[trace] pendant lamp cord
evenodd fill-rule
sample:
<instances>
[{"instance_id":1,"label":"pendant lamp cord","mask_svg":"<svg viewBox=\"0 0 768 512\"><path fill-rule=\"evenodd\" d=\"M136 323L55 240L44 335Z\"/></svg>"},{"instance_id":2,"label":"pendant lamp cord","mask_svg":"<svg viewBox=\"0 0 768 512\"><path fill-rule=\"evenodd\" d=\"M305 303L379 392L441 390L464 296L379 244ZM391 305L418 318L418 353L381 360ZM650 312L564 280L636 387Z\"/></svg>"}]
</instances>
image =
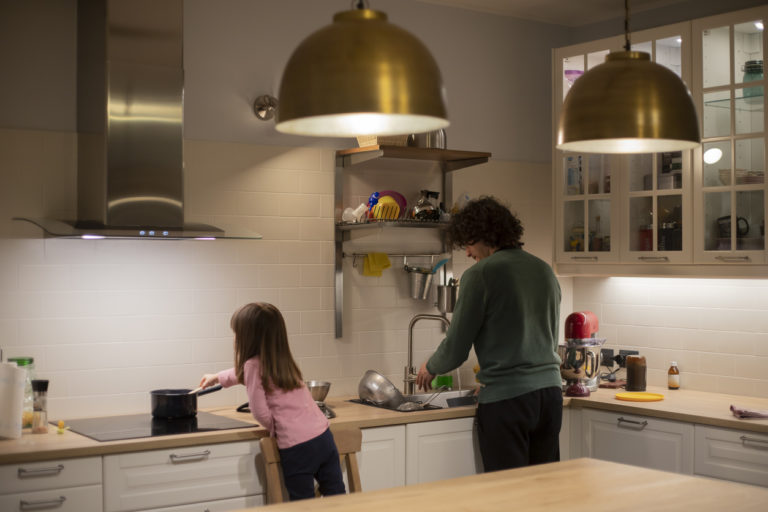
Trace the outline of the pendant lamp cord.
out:
<instances>
[{"instance_id":1,"label":"pendant lamp cord","mask_svg":"<svg viewBox=\"0 0 768 512\"><path fill-rule=\"evenodd\" d=\"M368 9L368 4L367 0L353 0L352 3L352 7L359 10Z\"/></svg>"},{"instance_id":2,"label":"pendant lamp cord","mask_svg":"<svg viewBox=\"0 0 768 512\"><path fill-rule=\"evenodd\" d=\"M625 0L625 21L624 25L625 29L625 47L624 47L627 52L631 51L630 36L629 19L630 15L629 0Z\"/></svg>"}]
</instances>

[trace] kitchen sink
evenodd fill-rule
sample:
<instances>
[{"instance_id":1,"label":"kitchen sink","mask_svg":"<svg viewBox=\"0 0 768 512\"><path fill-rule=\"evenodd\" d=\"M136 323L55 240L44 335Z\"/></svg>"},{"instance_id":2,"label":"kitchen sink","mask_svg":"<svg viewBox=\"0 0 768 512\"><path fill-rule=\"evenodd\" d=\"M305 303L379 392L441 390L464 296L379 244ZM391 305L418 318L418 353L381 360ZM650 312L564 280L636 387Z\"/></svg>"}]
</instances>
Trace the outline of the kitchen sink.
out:
<instances>
[{"instance_id":1,"label":"kitchen sink","mask_svg":"<svg viewBox=\"0 0 768 512\"><path fill-rule=\"evenodd\" d=\"M429 404L441 408L448 408L465 405L472 405L464 399L457 404L451 399L452 404L447 403L449 399L468 397L472 397L474 390L470 389L468 390L456 390L444 391L435 396ZM434 392L429 392L427 393L413 394L404 396L406 401L412 401L425 402Z\"/></svg>"}]
</instances>

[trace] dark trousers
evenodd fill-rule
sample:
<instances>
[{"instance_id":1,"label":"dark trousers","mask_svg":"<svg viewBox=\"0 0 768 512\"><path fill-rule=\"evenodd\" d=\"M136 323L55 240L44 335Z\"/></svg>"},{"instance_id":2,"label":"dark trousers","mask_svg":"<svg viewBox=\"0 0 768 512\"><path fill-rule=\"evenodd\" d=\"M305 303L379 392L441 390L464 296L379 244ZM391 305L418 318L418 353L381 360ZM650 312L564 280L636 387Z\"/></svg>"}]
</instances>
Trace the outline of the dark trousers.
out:
<instances>
[{"instance_id":1,"label":"dark trousers","mask_svg":"<svg viewBox=\"0 0 768 512\"><path fill-rule=\"evenodd\" d=\"M559 461L559 435L562 419L562 391L558 386L534 391L514 398L486 404L479 404L477 409L478 431L478 439L485 472Z\"/></svg>"},{"instance_id":2,"label":"dark trousers","mask_svg":"<svg viewBox=\"0 0 768 512\"><path fill-rule=\"evenodd\" d=\"M285 485L291 501L315 497L315 488L314 483L317 479L320 494L325 495L346 494L346 489L343 480L338 451L331 430L327 429L324 433L312 439L289 448L279 450Z\"/></svg>"}]
</instances>

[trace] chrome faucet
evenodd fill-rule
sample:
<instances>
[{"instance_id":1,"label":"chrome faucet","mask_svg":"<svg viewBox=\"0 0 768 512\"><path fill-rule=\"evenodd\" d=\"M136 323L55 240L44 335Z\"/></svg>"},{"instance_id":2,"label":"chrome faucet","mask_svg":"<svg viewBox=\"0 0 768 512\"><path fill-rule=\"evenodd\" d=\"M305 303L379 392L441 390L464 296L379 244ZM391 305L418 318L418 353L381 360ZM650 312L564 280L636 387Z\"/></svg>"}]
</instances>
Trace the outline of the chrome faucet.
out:
<instances>
[{"instance_id":1,"label":"chrome faucet","mask_svg":"<svg viewBox=\"0 0 768 512\"><path fill-rule=\"evenodd\" d=\"M450 321L444 316L433 314L417 314L410 320L408 335L408 356L407 365L404 370L404 386L405 394L409 395L414 393L415 387L415 383L417 376L415 368L413 366L413 329L415 325L419 320L428 319L437 320L443 322L447 329L450 325Z\"/></svg>"}]
</instances>

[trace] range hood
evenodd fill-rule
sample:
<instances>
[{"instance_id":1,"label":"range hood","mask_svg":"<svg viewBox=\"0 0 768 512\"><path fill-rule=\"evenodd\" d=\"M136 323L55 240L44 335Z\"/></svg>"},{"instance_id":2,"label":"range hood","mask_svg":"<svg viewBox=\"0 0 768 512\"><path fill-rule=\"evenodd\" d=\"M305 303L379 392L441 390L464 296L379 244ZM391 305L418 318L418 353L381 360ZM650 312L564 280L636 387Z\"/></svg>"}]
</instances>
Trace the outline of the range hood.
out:
<instances>
[{"instance_id":1,"label":"range hood","mask_svg":"<svg viewBox=\"0 0 768 512\"><path fill-rule=\"evenodd\" d=\"M224 229L203 224L185 224L183 196L184 163L183 158L183 0L77 0L77 49L78 219L74 221L36 218L15 218L32 222L42 228L48 236L78 238L196 239L234 238L259 239L260 235L240 229Z\"/></svg>"}]
</instances>

